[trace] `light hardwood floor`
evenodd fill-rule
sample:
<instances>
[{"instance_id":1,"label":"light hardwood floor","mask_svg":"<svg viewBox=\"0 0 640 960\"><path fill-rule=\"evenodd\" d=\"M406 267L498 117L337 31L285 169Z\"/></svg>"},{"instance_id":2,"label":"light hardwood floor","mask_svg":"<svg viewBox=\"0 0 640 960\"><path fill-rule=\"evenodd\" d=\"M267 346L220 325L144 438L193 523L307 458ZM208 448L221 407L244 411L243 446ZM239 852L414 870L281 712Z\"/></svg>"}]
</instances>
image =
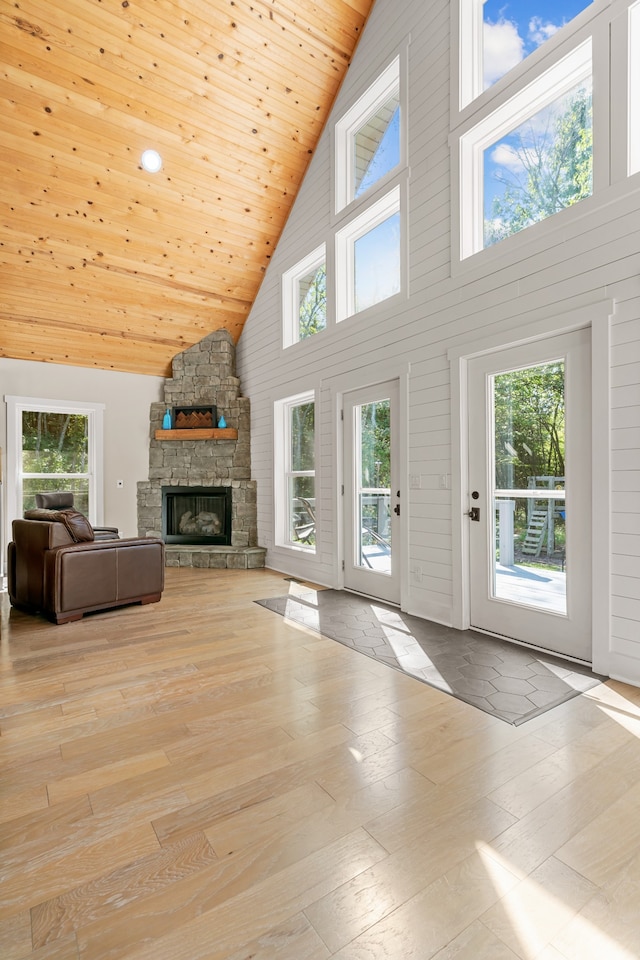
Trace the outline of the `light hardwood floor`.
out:
<instances>
[{"instance_id":1,"label":"light hardwood floor","mask_svg":"<svg viewBox=\"0 0 640 960\"><path fill-rule=\"evenodd\" d=\"M517 728L293 624L251 601L300 589L273 571L170 570L160 604L119 609L60 627L10 610L6 594L1 596L0 691L1 810L0 823L0 957L4 960L387 960L634 960L640 953L640 690L613 681Z\"/></svg>"}]
</instances>

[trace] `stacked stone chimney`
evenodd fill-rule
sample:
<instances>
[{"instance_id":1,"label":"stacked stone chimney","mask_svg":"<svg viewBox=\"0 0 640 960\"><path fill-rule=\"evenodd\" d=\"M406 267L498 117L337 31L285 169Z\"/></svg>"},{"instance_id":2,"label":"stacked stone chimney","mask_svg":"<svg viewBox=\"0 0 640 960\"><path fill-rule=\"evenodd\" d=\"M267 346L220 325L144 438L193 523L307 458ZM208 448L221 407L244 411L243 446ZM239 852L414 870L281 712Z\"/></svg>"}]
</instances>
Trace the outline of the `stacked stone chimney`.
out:
<instances>
[{"instance_id":1,"label":"stacked stone chimney","mask_svg":"<svg viewBox=\"0 0 640 960\"><path fill-rule=\"evenodd\" d=\"M251 480L250 425L250 400L240 395L240 383L235 374L235 345L227 330L217 330L173 358L172 377L165 381L163 402L151 404L150 420L149 480L138 483L138 536L162 537L162 487L229 487L232 491L231 545L166 544L167 566L254 568L264 566L265 549L257 547L257 502L255 481ZM162 428L165 411L169 407L216 405L218 418L224 416L228 428L237 429L237 439L156 439L156 432Z\"/></svg>"}]
</instances>

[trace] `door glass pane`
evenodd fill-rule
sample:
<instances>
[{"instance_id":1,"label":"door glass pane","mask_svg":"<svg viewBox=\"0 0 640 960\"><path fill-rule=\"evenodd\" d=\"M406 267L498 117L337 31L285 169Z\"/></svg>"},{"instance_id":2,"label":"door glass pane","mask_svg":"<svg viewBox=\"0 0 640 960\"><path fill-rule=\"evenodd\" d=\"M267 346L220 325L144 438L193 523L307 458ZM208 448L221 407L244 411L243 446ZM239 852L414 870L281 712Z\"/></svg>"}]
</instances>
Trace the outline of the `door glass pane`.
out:
<instances>
[{"instance_id":1,"label":"door glass pane","mask_svg":"<svg viewBox=\"0 0 640 960\"><path fill-rule=\"evenodd\" d=\"M493 536L494 552L493 597L566 615L566 581L565 422L565 403L564 362L560 360L504 373L493 377L494 487Z\"/></svg>"},{"instance_id":2,"label":"door glass pane","mask_svg":"<svg viewBox=\"0 0 640 960\"><path fill-rule=\"evenodd\" d=\"M391 491L390 487L391 465L391 450L390 399L385 399L362 405L356 408L358 418L357 483L357 528L356 535L358 547L355 553L357 565L386 574L391 574L391 530L390 513Z\"/></svg>"}]
</instances>

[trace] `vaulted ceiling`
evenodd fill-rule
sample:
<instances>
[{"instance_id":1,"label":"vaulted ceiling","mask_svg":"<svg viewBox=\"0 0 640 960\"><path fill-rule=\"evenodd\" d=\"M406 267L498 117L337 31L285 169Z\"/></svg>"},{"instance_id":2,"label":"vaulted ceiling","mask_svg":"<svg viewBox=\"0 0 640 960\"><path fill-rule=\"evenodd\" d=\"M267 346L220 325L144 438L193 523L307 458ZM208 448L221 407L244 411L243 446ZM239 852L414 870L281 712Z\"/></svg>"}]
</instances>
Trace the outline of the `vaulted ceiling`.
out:
<instances>
[{"instance_id":1,"label":"vaulted ceiling","mask_svg":"<svg viewBox=\"0 0 640 960\"><path fill-rule=\"evenodd\" d=\"M0 158L2 221L0 244L0 356L166 376L173 355L222 326L238 339L366 19L374 0L10 0L0 0L2 147ZM161 153L162 169L148 174L141 166L141 153L150 147Z\"/></svg>"}]
</instances>

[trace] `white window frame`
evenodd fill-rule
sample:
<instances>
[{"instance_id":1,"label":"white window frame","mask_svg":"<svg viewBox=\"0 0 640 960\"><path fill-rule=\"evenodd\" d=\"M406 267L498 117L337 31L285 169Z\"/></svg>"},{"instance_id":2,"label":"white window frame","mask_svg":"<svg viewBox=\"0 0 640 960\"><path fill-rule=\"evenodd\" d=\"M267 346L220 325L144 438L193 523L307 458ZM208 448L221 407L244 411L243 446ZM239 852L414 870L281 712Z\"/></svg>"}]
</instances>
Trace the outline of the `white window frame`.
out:
<instances>
[{"instance_id":1,"label":"white window frame","mask_svg":"<svg viewBox=\"0 0 640 960\"><path fill-rule=\"evenodd\" d=\"M383 176L357 199L359 201L394 177L405 164L403 126L404 109L400 81L400 55L397 55L385 69L335 125L335 213L338 214L354 201L354 157L353 140L356 133L394 93L398 93L400 104L400 163Z\"/></svg>"},{"instance_id":2,"label":"white window frame","mask_svg":"<svg viewBox=\"0 0 640 960\"><path fill-rule=\"evenodd\" d=\"M314 544L302 544L291 540L289 519L289 479L294 476L312 476L317 481L318 443L317 412L316 390L310 390L274 402L274 512L275 534L274 538L276 546L315 555L317 548ZM313 403L315 407L314 422L314 471L291 471L291 411L293 407Z\"/></svg>"},{"instance_id":3,"label":"white window frame","mask_svg":"<svg viewBox=\"0 0 640 960\"><path fill-rule=\"evenodd\" d=\"M640 0L636 0L628 9L628 116L627 120L628 140L628 150L627 173L631 175L640 172Z\"/></svg>"},{"instance_id":4,"label":"white window frame","mask_svg":"<svg viewBox=\"0 0 640 960\"><path fill-rule=\"evenodd\" d=\"M326 269L326 245L322 244L288 270L283 273L282 278L283 345L285 349L301 341L300 334L300 281L311 273L316 271L324 263ZM325 317L326 325L328 325L328 316ZM328 314L328 295L326 308ZM306 340L312 338L302 338Z\"/></svg>"},{"instance_id":5,"label":"white window frame","mask_svg":"<svg viewBox=\"0 0 640 960\"><path fill-rule=\"evenodd\" d=\"M590 35L564 56L507 100L496 107L467 131L459 134L459 148L460 259L463 260L484 249L484 200L483 153L487 147L518 127L522 123L575 87L593 73L592 39Z\"/></svg>"},{"instance_id":6,"label":"white window frame","mask_svg":"<svg viewBox=\"0 0 640 960\"><path fill-rule=\"evenodd\" d=\"M104 465L103 439L104 435L103 422L105 404L13 396L5 396L7 407L7 523L9 528L13 519L22 517L23 487L22 454L22 413L28 411L82 415L88 417L88 459L86 476L88 480L89 502L89 520L94 526L103 523ZM61 486L64 482L64 475L61 475ZM28 477L38 476L29 473Z\"/></svg>"},{"instance_id":7,"label":"white window frame","mask_svg":"<svg viewBox=\"0 0 640 960\"><path fill-rule=\"evenodd\" d=\"M388 302L402 296L405 285L403 264L404 260L404 228L403 223L400 185L396 185L393 189L372 204L340 230L336 232L335 241L336 305L336 322L340 322L348 318L356 315L355 296L354 248L356 241L398 212L401 218L400 241L400 292L373 304L361 313L376 309L382 303L388 304Z\"/></svg>"}]
</instances>

